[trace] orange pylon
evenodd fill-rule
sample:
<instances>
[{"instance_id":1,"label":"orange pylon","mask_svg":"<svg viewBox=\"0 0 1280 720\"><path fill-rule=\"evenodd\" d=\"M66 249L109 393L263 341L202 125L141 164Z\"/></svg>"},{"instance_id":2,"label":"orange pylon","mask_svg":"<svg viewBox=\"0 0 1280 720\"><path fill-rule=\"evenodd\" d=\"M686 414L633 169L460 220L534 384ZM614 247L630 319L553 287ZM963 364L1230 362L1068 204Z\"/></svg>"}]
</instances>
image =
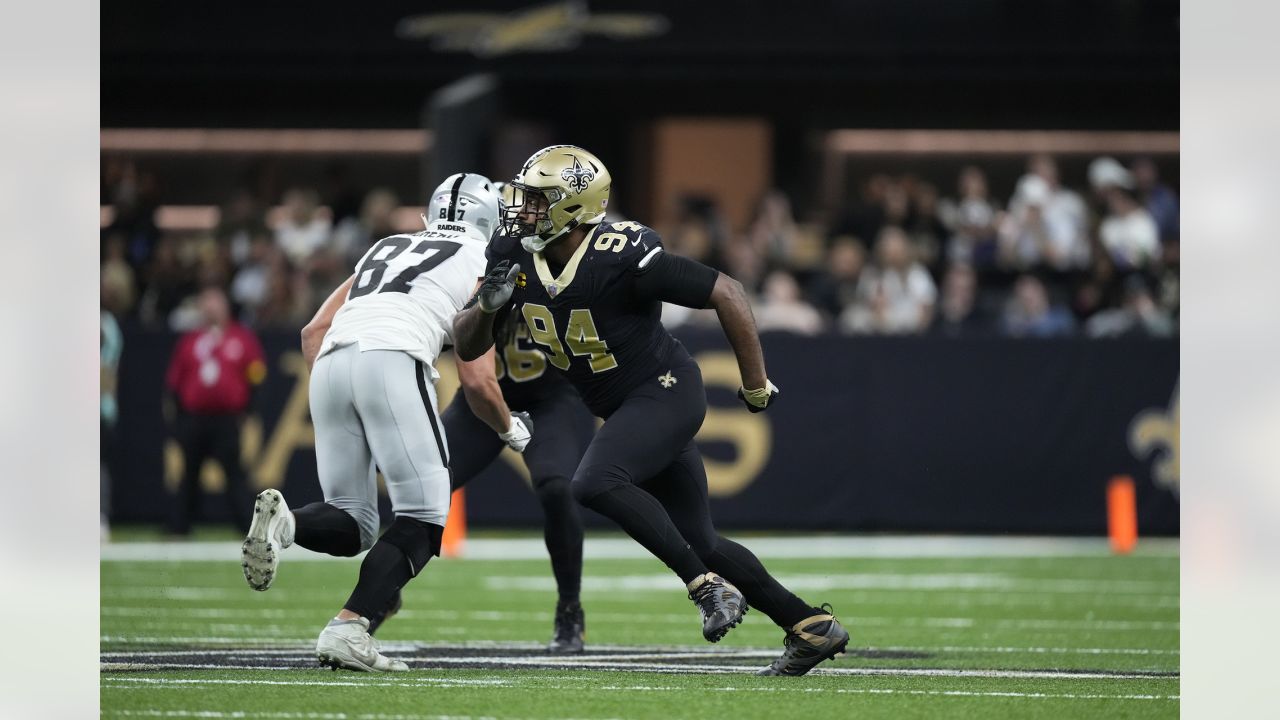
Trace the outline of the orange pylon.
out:
<instances>
[{"instance_id":1,"label":"orange pylon","mask_svg":"<svg viewBox=\"0 0 1280 720\"><path fill-rule=\"evenodd\" d=\"M1135 486L1132 477L1125 475L1117 475L1110 480L1107 490L1108 532L1113 553L1126 554L1132 551L1136 545L1138 537L1138 529Z\"/></svg>"},{"instance_id":2,"label":"orange pylon","mask_svg":"<svg viewBox=\"0 0 1280 720\"><path fill-rule=\"evenodd\" d=\"M452 495L450 511L442 537L442 554L446 557L459 557L463 555L467 531L464 489L457 489Z\"/></svg>"}]
</instances>

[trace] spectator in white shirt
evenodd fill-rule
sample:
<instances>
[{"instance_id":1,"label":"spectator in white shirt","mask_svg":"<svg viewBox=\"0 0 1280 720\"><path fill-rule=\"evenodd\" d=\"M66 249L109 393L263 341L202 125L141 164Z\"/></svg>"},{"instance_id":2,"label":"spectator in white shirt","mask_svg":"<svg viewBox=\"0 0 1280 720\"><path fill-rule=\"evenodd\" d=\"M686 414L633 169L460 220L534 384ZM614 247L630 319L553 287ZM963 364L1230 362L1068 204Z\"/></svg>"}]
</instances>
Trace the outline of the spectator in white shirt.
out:
<instances>
[{"instance_id":1,"label":"spectator in white shirt","mask_svg":"<svg viewBox=\"0 0 1280 720\"><path fill-rule=\"evenodd\" d=\"M844 331L859 333L916 334L924 332L931 323L937 296L936 286L926 269L914 259L910 242L903 229L890 225L882 230L876 244L876 266L867 270L859 283L857 301L841 315L840 326Z\"/></svg>"},{"instance_id":2,"label":"spectator in white shirt","mask_svg":"<svg viewBox=\"0 0 1280 720\"><path fill-rule=\"evenodd\" d=\"M1027 269L1051 263L1056 253L1045 217L1045 209L1049 196L1048 186L1039 178L1034 176L1024 176L1020 181L1011 204L1011 211L1004 216L999 229L998 248L998 260L1001 267L1008 269Z\"/></svg>"},{"instance_id":3,"label":"spectator in white shirt","mask_svg":"<svg viewBox=\"0 0 1280 720\"><path fill-rule=\"evenodd\" d=\"M327 244L330 236L331 225L328 218L320 211L318 195L314 190L296 188L286 191L283 201L284 217L275 228L276 243L295 266L303 266L312 255Z\"/></svg>"},{"instance_id":4,"label":"spectator in white shirt","mask_svg":"<svg viewBox=\"0 0 1280 720\"><path fill-rule=\"evenodd\" d=\"M1119 270L1141 269L1149 267L1159 258L1160 248L1158 227L1133 190L1126 187L1115 186L1108 189L1106 196L1108 211L1099 228L1099 239Z\"/></svg>"},{"instance_id":5,"label":"spectator in white shirt","mask_svg":"<svg viewBox=\"0 0 1280 720\"><path fill-rule=\"evenodd\" d=\"M1089 248L1087 234L1087 212L1085 204L1079 195L1061 185L1056 163L1052 157L1047 155L1038 155L1031 158L1028 165L1029 172L1018 185L1030 178L1037 178L1042 181L1046 190L1041 207L1043 221L1051 243L1052 254L1041 259L1041 263L1058 270L1069 270L1087 265L1089 258ZM1016 212L1019 198L1015 196L1010 208Z\"/></svg>"},{"instance_id":6,"label":"spectator in white shirt","mask_svg":"<svg viewBox=\"0 0 1280 720\"><path fill-rule=\"evenodd\" d=\"M782 270L778 270L771 273L765 278L761 302L757 305L754 311L758 330L762 332L773 330L783 331L807 335L819 334L824 328L823 318L815 308L802 300L799 285L790 273Z\"/></svg>"}]
</instances>

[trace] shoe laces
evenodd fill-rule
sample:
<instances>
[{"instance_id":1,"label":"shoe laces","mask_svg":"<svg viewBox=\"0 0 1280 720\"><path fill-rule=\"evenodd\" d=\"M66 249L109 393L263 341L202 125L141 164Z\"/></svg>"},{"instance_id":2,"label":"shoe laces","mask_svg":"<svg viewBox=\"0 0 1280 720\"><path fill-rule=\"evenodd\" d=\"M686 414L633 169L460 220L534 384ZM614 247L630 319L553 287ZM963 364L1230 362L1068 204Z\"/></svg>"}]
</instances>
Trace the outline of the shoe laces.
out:
<instances>
[{"instance_id":1,"label":"shoe laces","mask_svg":"<svg viewBox=\"0 0 1280 720\"><path fill-rule=\"evenodd\" d=\"M721 582L710 580L706 580L699 587L690 593L690 597L706 614L710 614L716 611L716 605L719 598L718 592L724 588Z\"/></svg>"},{"instance_id":2,"label":"shoe laces","mask_svg":"<svg viewBox=\"0 0 1280 720\"><path fill-rule=\"evenodd\" d=\"M791 628L787 628L785 633L784 646L784 650L789 652L803 642L799 634ZM818 606L818 608L834 619L834 612L832 606L826 602Z\"/></svg>"}]
</instances>

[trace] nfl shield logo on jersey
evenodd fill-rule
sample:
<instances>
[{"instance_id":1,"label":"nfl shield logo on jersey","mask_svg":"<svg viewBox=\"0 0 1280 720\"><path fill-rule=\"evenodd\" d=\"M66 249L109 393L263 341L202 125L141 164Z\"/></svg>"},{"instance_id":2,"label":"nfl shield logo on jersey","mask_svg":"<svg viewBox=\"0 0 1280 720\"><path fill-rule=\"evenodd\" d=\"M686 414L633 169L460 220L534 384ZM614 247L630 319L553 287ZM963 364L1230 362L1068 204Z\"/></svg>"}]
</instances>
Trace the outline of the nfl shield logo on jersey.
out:
<instances>
[{"instance_id":1,"label":"nfl shield logo on jersey","mask_svg":"<svg viewBox=\"0 0 1280 720\"><path fill-rule=\"evenodd\" d=\"M553 284L547 284L546 288L548 295L553 298L558 294L558 287Z\"/></svg>"}]
</instances>

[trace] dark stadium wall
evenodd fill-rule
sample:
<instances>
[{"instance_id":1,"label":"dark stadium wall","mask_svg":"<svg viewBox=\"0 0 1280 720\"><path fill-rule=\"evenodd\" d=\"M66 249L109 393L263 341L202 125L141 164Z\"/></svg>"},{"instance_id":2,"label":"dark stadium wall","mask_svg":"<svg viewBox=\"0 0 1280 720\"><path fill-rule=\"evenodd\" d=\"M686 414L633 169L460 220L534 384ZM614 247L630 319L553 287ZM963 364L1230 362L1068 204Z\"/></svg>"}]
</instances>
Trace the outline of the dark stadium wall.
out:
<instances>
[{"instance_id":1,"label":"dark stadium wall","mask_svg":"<svg viewBox=\"0 0 1280 720\"><path fill-rule=\"evenodd\" d=\"M640 15L655 22L623 36L551 26L557 47L521 48L486 55L469 51L467 45L398 31L406 18L462 13L481 18L479 31L496 33L520 11L551 5L550 0L409 2L276 4L237 2L176 5L155 0L110 0L102 5L102 126L107 127L401 127L417 127L423 103L434 91L472 73L494 73L503 81L512 102L508 109L544 119L575 118L606 126L655 115L761 115L786 124L800 119L808 127L944 127L1177 129L1179 121L1179 3L1175 0L1124 2L1097 0L973 0L961 3L921 0L782 3L755 0L733 4L666 1L583 3L597 23L620 22L619 14Z\"/></svg>"},{"instance_id":2,"label":"dark stadium wall","mask_svg":"<svg viewBox=\"0 0 1280 720\"><path fill-rule=\"evenodd\" d=\"M738 381L736 366L719 332L677 332L701 363L711 407L699 437L707 461L714 514L721 527L739 529L1104 534L1106 527L1105 487L1112 476L1125 473L1136 480L1141 532L1178 534L1178 341L1130 341L805 337L768 333L764 339L771 375L782 387L781 401L766 414L747 414L732 396ZM166 442L159 400L164 369L173 340L168 334L129 332L120 373L121 422L114 465L113 522L159 522L182 461L174 445ZM264 335L271 371L244 430L245 454L258 485L281 487L294 504L320 498L306 400L306 374L292 332ZM468 487L468 521L474 527L539 526L542 517L514 456L505 456ZM440 397L446 403L458 386L451 362L441 361ZM210 464L202 476L207 491L220 491L222 474ZM206 503L211 522L226 519L221 502Z\"/></svg>"}]
</instances>

